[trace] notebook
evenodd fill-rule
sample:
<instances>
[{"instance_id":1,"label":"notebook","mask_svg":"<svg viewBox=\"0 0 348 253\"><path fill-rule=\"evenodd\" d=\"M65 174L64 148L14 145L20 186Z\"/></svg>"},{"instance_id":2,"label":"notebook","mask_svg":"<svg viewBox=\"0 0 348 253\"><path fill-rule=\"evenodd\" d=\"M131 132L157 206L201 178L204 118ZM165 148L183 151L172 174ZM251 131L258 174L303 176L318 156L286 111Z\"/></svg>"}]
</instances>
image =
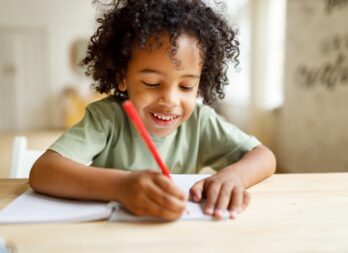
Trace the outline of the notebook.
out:
<instances>
[{"instance_id":1,"label":"notebook","mask_svg":"<svg viewBox=\"0 0 348 253\"><path fill-rule=\"evenodd\" d=\"M114 202L105 202L87 201L71 200L52 197L35 193L30 189L18 197L0 212L0 223L33 223L82 222L102 220L117 221L127 221L131 222L138 221L161 221L160 219L151 217L135 216L128 212L120 203ZM204 214L200 203L188 202L187 207L187 212L184 212L179 220L214 220L211 216ZM184 174L172 174L173 181L188 195L189 190L194 183L208 176L199 174L190 175Z\"/></svg>"}]
</instances>

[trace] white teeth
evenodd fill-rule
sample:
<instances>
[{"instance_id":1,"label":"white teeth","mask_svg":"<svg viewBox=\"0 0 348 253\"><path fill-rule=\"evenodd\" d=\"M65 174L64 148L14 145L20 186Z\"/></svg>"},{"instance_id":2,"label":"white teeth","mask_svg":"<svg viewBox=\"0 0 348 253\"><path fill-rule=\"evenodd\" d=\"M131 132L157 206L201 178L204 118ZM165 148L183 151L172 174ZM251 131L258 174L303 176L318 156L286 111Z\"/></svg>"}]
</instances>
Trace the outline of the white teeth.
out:
<instances>
[{"instance_id":1,"label":"white teeth","mask_svg":"<svg viewBox=\"0 0 348 253\"><path fill-rule=\"evenodd\" d=\"M157 118L161 119L162 120L166 120L167 121L175 119L177 116L170 116L160 115L156 113L153 113L153 115Z\"/></svg>"}]
</instances>

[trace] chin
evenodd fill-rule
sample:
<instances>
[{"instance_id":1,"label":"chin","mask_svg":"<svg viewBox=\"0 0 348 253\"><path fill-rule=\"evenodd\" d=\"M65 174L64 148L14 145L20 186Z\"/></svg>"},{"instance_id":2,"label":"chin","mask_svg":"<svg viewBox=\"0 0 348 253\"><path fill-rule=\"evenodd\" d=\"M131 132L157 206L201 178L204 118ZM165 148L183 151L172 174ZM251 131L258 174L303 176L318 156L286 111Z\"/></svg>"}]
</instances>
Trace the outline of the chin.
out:
<instances>
[{"instance_id":1,"label":"chin","mask_svg":"<svg viewBox=\"0 0 348 253\"><path fill-rule=\"evenodd\" d=\"M171 130L164 131L160 131L156 130L158 131L154 131L151 133L153 136L160 137L165 137L169 135L175 131L175 129Z\"/></svg>"}]
</instances>

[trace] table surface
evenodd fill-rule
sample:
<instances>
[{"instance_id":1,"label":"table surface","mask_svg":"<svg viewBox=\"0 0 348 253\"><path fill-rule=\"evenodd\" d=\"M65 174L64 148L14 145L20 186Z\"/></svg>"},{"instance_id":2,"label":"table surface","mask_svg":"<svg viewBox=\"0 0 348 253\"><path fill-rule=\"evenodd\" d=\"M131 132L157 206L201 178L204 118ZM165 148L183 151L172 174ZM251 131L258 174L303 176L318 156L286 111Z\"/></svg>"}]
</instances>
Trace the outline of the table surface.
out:
<instances>
[{"instance_id":1,"label":"table surface","mask_svg":"<svg viewBox=\"0 0 348 253\"><path fill-rule=\"evenodd\" d=\"M317 174L281 174L275 175L250 189L252 200L249 208L234 221L179 221L168 223L113 223L105 221L82 223L58 224L32 224L0 225L0 236L14 244L18 252L22 253L31 252L35 253L48 252L52 253L77 252L125 252L129 253L136 252L148 253L159 252L163 253L178 252L215 252L272 252L276 253L285 252L293 253L300 252L326 253L331 252L348 252L348 173L319 173ZM29 188L27 180L23 179L0 179L0 208L4 207L20 194Z\"/></svg>"}]
</instances>

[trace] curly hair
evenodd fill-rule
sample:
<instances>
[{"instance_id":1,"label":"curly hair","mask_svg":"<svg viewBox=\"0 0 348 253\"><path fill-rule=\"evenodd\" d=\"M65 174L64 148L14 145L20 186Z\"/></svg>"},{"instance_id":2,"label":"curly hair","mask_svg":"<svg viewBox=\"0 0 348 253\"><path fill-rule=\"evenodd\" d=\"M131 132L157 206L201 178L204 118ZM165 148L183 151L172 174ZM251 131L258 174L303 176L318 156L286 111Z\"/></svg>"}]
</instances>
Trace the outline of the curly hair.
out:
<instances>
[{"instance_id":1,"label":"curly hair","mask_svg":"<svg viewBox=\"0 0 348 253\"><path fill-rule=\"evenodd\" d=\"M161 43L159 36L161 32L167 32L172 48L168 53L171 58L175 55L177 48L176 40L181 34L186 33L196 38L202 55L203 63L199 87L199 93L203 98L203 103L210 104L218 98L223 99L225 95L223 87L229 83L226 74L229 61L234 63L236 67L239 63L238 59L239 53L239 43L236 37L236 32L229 26L224 18L216 13L201 0L115 0L111 2L112 8L103 14L97 21L100 25L95 34L91 37L86 57L80 63L87 66L86 76L92 76L96 90L101 93L113 93L118 94L122 93L117 87L124 77L131 57L131 48L135 43L144 48L150 36L155 36L160 47Z\"/></svg>"}]
</instances>

